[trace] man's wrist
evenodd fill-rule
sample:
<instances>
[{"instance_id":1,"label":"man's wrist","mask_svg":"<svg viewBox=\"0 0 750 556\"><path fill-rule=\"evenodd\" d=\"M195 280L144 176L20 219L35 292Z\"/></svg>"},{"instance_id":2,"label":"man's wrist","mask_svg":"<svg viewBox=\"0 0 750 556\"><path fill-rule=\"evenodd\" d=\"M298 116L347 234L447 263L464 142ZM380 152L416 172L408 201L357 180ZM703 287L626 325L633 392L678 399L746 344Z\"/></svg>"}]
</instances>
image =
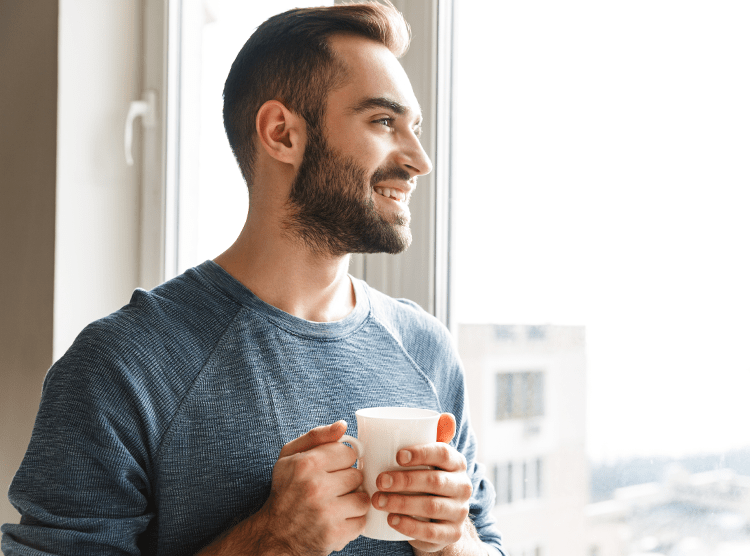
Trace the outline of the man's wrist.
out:
<instances>
[{"instance_id":1,"label":"man's wrist","mask_svg":"<svg viewBox=\"0 0 750 556\"><path fill-rule=\"evenodd\" d=\"M415 556L489 556L490 554L486 546L480 539L471 519L467 517L462 527L462 536L458 541L436 552L425 552L415 548L414 551Z\"/></svg>"},{"instance_id":2,"label":"man's wrist","mask_svg":"<svg viewBox=\"0 0 750 556\"><path fill-rule=\"evenodd\" d=\"M218 537L209 545L196 554L196 556L269 556L274 555L297 556L277 545L270 533L267 513L261 510L232 527Z\"/></svg>"}]
</instances>

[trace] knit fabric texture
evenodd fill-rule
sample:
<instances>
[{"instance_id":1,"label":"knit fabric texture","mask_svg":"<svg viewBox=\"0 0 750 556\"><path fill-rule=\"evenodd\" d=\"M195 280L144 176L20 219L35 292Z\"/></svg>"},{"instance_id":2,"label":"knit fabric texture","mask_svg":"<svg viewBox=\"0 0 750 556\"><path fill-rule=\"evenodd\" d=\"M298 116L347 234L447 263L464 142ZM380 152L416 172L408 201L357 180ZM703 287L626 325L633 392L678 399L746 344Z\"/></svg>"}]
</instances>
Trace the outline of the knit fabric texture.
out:
<instances>
[{"instance_id":1,"label":"knit fabric texture","mask_svg":"<svg viewBox=\"0 0 750 556\"><path fill-rule=\"evenodd\" d=\"M412 302L386 297L355 278L356 307L344 320L328 323L308 322L266 304L211 260L148 292L136 289L128 306L86 327L65 355L48 372L30 445L11 486L9 498L21 514L21 523L3 525L2 550L7 555L192 555L230 527L258 510L269 496L273 467L284 444L316 427L345 419L353 436L357 435L355 413L360 408L379 406L414 406L455 414L458 430L452 443L466 458L474 488L470 514L481 538L501 555L501 541L491 514L495 494L475 459L476 447L467 412L463 372L445 327ZM409 543L380 541L359 537L337 555L412 555Z\"/></svg>"}]
</instances>

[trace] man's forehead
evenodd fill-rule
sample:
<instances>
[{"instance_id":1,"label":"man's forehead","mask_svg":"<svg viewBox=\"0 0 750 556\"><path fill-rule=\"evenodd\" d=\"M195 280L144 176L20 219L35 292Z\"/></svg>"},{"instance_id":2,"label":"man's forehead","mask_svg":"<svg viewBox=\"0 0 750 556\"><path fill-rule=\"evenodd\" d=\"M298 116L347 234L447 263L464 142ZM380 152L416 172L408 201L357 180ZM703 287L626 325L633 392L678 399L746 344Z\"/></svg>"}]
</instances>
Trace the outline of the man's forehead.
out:
<instances>
[{"instance_id":1,"label":"man's forehead","mask_svg":"<svg viewBox=\"0 0 750 556\"><path fill-rule=\"evenodd\" d=\"M345 67L346 78L339 91L348 97L345 109L351 113L359 113L376 108L380 108L421 121L421 109L412 89L408 76L395 56L383 45L367 38L350 35L337 35L331 38L331 45L339 60Z\"/></svg>"}]
</instances>

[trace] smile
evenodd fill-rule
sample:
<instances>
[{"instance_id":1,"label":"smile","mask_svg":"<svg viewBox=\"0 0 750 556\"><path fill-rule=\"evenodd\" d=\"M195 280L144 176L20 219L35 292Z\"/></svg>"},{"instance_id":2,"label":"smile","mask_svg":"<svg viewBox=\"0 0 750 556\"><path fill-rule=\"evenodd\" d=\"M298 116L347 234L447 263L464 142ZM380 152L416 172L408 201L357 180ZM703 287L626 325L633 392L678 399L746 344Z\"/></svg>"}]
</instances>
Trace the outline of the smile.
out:
<instances>
[{"instance_id":1,"label":"smile","mask_svg":"<svg viewBox=\"0 0 750 556\"><path fill-rule=\"evenodd\" d=\"M376 193L383 196L397 201L402 202L406 199L406 194L401 190L383 187L377 187L377 186L373 188Z\"/></svg>"}]
</instances>

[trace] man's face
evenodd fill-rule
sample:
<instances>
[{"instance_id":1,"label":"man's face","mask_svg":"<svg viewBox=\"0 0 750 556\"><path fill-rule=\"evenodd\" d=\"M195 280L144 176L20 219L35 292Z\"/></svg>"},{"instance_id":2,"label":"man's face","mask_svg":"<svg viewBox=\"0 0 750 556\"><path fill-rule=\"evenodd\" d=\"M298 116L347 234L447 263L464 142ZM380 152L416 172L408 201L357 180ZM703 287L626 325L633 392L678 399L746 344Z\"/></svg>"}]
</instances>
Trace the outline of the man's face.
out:
<instances>
[{"instance_id":1,"label":"man's face","mask_svg":"<svg viewBox=\"0 0 750 556\"><path fill-rule=\"evenodd\" d=\"M304 157L291 191L289 202L291 208L290 229L315 249L334 255L349 253L402 252L411 243L409 200L418 176L429 172L432 166L418 139L421 114L408 79L395 57L382 45L360 37L341 36L331 39L331 46L348 68L346 84L328 94L324 130L309 129Z\"/></svg>"},{"instance_id":2,"label":"man's face","mask_svg":"<svg viewBox=\"0 0 750 556\"><path fill-rule=\"evenodd\" d=\"M405 213L395 214L389 222L377 211L373 200L365 193L376 184L388 179L409 180L411 176L404 170L395 166L379 168L372 175L353 158L334 152L319 130L310 128L304 157L291 190L289 203L292 208L291 229L311 247L318 251L337 256L349 253L369 253L384 252L394 254L405 250L411 242L408 207Z\"/></svg>"}]
</instances>

